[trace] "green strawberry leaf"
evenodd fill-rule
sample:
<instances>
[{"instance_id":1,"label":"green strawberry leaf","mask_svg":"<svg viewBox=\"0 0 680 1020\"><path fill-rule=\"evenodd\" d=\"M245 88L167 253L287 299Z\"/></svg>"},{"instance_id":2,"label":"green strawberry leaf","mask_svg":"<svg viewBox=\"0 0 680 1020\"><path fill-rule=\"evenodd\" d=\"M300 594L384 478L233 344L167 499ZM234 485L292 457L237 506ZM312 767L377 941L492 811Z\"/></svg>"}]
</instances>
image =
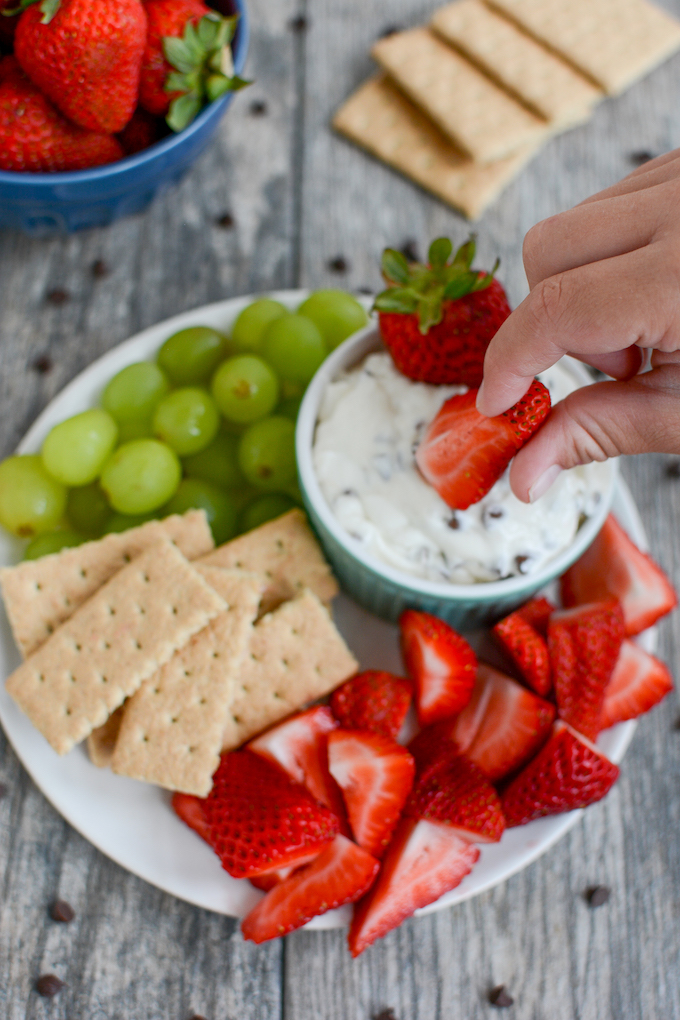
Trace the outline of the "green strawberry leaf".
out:
<instances>
[{"instance_id":1,"label":"green strawberry leaf","mask_svg":"<svg viewBox=\"0 0 680 1020\"><path fill-rule=\"evenodd\" d=\"M495 276L495 274L500 265L500 259L497 258L490 273L485 274L481 273L477 273L477 279L472 287L472 292L476 292L487 288L491 283Z\"/></svg>"},{"instance_id":2,"label":"green strawberry leaf","mask_svg":"<svg viewBox=\"0 0 680 1020\"><path fill-rule=\"evenodd\" d=\"M209 14L200 19L197 30L199 40L204 50L208 51L214 49L220 28L220 21L211 17Z\"/></svg>"},{"instance_id":3,"label":"green strawberry leaf","mask_svg":"<svg viewBox=\"0 0 680 1020\"><path fill-rule=\"evenodd\" d=\"M476 254L476 236L473 232L469 238L457 251L451 266L452 268L469 270Z\"/></svg>"},{"instance_id":4,"label":"green strawberry leaf","mask_svg":"<svg viewBox=\"0 0 680 1020\"><path fill-rule=\"evenodd\" d=\"M463 270L455 275L447 284L444 290L443 296L445 300L456 300L472 291L477 280L479 274L467 270Z\"/></svg>"},{"instance_id":5,"label":"green strawberry leaf","mask_svg":"<svg viewBox=\"0 0 680 1020\"><path fill-rule=\"evenodd\" d=\"M163 37L162 42L163 53L167 61L177 70L183 73L187 73L195 69L196 63L190 49L184 40L176 37Z\"/></svg>"},{"instance_id":6,"label":"green strawberry leaf","mask_svg":"<svg viewBox=\"0 0 680 1020\"><path fill-rule=\"evenodd\" d=\"M430 327L439 323L443 317L442 302L443 295L441 287L431 292L422 296L418 302L418 309L419 330L421 334L425 335L429 331Z\"/></svg>"},{"instance_id":7,"label":"green strawberry leaf","mask_svg":"<svg viewBox=\"0 0 680 1020\"><path fill-rule=\"evenodd\" d=\"M410 289L394 287L388 289L377 295L374 302L373 309L384 312L393 312L405 314L413 313L418 306L418 296Z\"/></svg>"},{"instance_id":8,"label":"green strawberry leaf","mask_svg":"<svg viewBox=\"0 0 680 1020\"><path fill-rule=\"evenodd\" d=\"M229 91L237 91L252 83L237 76L228 77L222 74L215 74L209 76L205 83L206 94L210 102Z\"/></svg>"},{"instance_id":9,"label":"green strawberry leaf","mask_svg":"<svg viewBox=\"0 0 680 1020\"><path fill-rule=\"evenodd\" d=\"M433 241L429 248L428 255L428 261L433 270L442 269L445 267L453 249L451 241L444 236Z\"/></svg>"},{"instance_id":10,"label":"green strawberry leaf","mask_svg":"<svg viewBox=\"0 0 680 1020\"><path fill-rule=\"evenodd\" d=\"M408 263L404 255L400 252L393 249L388 248L383 252L382 261L382 271L384 278L390 282L405 285L409 283L410 276Z\"/></svg>"},{"instance_id":11,"label":"green strawberry leaf","mask_svg":"<svg viewBox=\"0 0 680 1020\"><path fill-rule=\"evenodd\" d=\"M174 131L178 132L182 130L195 119L201 108L201 98L194 93L188 93L173 100L170 106L169 112L166 118L167 125Z\"/></svg>"}]
</instances>

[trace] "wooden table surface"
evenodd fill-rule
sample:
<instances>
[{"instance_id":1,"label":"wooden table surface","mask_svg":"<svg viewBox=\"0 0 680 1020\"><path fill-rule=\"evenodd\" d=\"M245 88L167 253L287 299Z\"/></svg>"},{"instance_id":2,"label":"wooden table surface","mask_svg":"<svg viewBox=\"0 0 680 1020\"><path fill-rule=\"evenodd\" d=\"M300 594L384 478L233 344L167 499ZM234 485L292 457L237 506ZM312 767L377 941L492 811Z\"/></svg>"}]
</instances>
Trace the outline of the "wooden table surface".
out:
<instances>
[{"instance_id":1,"label":"wooden table surface","mask_svg":"<svg viewBox=\"0 0 680 1020\"><path fill-rule=\"evenodd\" d=\"M189 1020L195 1013L209 1020L368 1020L391 1008L397 1020L480 1020L497 1014L486 998L491 987L504 982L516 1001L504 1014L516 1020L671 1020L680 1015L680 735L675 695L640 723L615 790L540 860L501 886L460 906L405 923L353 963L341 932L302 932L261 948L242 941L236 921L187 905L133 877L88 844L45 802L0 734L0 780L7 789L0 803L0 1015L8 1020ZM328 131L331 112L370 71L369 45L386 28L425 21L432 7L414 0L250 0L253 36L247 69L257 82L234 101L215 142L177 189L159 198L147 213L102 230L42 241L0 232L0 455L7 456L44 405L92 360L138 330L183 310L229 296L294 286L378 287L380 250L412 241L422 253L430 239L443 233L462 241L469 228L456 214ZM601 105L591 123L551 142L478 224L480 266L502 255L501 276L515 304L525 294L521 239L533 222L570 206L629 172L636 152L662 153L680 144L680 55L621 97ZM623 465L657 557L675 580L680 583L680 480L667 475L668 457L644 456ZM676 670L680 660L680 613L660 626L660 653ZM66 926L49 920L48 906L57 896L71 902L77 918ZM50 971L67 983L54 999L39 998L34 981ZM612 887L611 900L596 910L585 904L584 889L600 882ZM100 279L91 272L94 261L103 260L111 272ZM69 300L58 306L46 297L54 289L66 292ZM347 271L335 273L328 263L344 257ZM230 228L217 222L227 212L234 218ZM665 2L680 17L680 0Z\"/></svg>"}]
</instances>

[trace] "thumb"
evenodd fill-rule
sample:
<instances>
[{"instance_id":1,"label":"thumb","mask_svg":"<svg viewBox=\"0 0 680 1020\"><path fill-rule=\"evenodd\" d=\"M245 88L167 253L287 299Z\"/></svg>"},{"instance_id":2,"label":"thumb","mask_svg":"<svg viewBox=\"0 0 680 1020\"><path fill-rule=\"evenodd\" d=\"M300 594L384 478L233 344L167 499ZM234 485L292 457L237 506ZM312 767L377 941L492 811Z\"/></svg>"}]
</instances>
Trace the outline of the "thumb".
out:
<instances>
[{"instance_id":1,"label":"thumb","mask_svg":"<svg viewBox=\"0 0 680 1020\"><path fill-rule=\"evenodd\" d=\"M517 455L511 466L510 481L513 492L523 502L533 502L545 493L561 470L624 454L651 452L680 453L680 365L667 365L625 382L605 382L582 387L554 406L544 425Z\"/></svg>"}]
</instances>

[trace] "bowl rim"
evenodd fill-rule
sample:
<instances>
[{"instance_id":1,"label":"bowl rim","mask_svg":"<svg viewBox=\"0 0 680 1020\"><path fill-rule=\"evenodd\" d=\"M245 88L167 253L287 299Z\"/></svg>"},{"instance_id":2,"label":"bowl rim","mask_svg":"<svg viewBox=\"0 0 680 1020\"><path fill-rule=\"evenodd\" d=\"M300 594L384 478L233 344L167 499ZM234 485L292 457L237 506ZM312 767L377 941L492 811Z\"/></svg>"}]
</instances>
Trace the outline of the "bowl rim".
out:
<instances>
[{"instance_id":1,"label":"bowl rim","mask_svg":"<svg viewBox=\"0 0 680 1020\"><path fill-rule=\"evenodd\" d=\"M230 102L234 93L228 93L207 104L194 120L182 131L171 134L138 153L127 155L113 162L88 169L73 171L40 172L0 170L0 184L18 185L22 180L34 186L66 185L107 179L150 163L159 155L170 152L195 133L214 117L220 115L223 107ZM239 74L243 69L249 48L250 24L245 0L230 0L240 17L233 44L234 73Z\"/></svg>"},{"instance_id":2,"label":"bowl rim","mask_svg":"<svg viewBox=\"0 0 680 1020\"><path fill-rule=\"evenodd\" d=\"M331 510L320 488L313 465L312 452L320 404L327 385L342 371L355 365L371 351L384 349L377 322L373 321L343 342L323 363L307 388L299 410L295 438L300 489L323 526L346 553L364 568L394 585L422 596L443 600L483 602L507 596L519 595L527 589L537 590L564 572L593 541L609 513L618 471L618 458L609 459L603 466L609 473L604 492L596 511L579 529L573 542L540 570L534 573L496 581L461 584L430 581L410 575L390 566L364 550L342 527ZM584 365L571 357L566 356L559 361L583 386L594 383Z\"/></svg>"}]
</instances>

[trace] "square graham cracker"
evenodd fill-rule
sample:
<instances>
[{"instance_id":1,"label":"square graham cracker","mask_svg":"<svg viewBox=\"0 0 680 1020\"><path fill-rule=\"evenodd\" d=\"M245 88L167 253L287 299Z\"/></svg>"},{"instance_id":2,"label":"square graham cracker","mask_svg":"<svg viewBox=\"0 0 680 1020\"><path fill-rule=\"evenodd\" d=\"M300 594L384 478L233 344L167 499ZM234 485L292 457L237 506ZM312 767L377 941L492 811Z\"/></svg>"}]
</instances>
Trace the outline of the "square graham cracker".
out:
<instances>
[{"instance_id":1,"label":"square graham cracker","mask_svg":"<svg viewBox=\"0 0 680 1020\"><path fill-rule=\"evenodd\" d=\"M261 612L265 613L279 604L296 596L305 588L311 589L323 603L328 603L338 593L338 585L303 512L297 508L221 546L202 558L200 562L208 565L252 571L266 576L267 586L262 597Z\"/></svg>"},{"instance_id":2,"label":"square graham cracker","mask_svg":"<svg viewBox=\"0 0 680 1020\"><path fill-rule=\"evenodd\" d=\"M568 61L610 95L617 95L657 66L680 48L680 23L664 11L644 0L488 0L490 5L515 22L525 31Z\"/></svg>"},{"instance_id":3,"label":"square graham cracker","mask_svg":"<svg viewBox=\"0 0 680 1020\"><path fill-rule=\"evenodd\" d=\"M284 603L261 619L253 628L250 643L239 672L235 696L229 708L222 743L222 751L230 750L307 703L327 694L339 684L357 671L358 664L334 625L327 610L312 591L306 590L295 599Z\"/></svg>"},{"instance_id":4,"label":"square graham cracker","mask_svg":"<svg viewBox=\"0 0 680 1020\"><path fill-rule=\"evenodd\" d=\"M569 64L519 29L517 25L490 9L480 0L458 0L436 11L429 26L447 42L458 49L484 72L537 115L550 121L553 130L565 129L588 120L595 104L604 99L604 93Z\"/></svg>"},{"instance_id":5,"label":"square graham cracker","mask_svg":"<svg viewBox=\"0 0 680 1020\"><path fill-rule=\"evenodd\" d=\"M97 727L88 736L86 742L88 755L92 764L100 768L105 768L110 766L127 702L127 700L113 712L102 726Z\"/></svg>"},{"instance_id":6,"label":"square graham cracker","mask_svg":"<svg viewBox=\"0 0 680 1020\"><path fill-rule=\"evenodd\" d=\"M187 559L194 560L215 547L204 510L192 510L183 515L173 515L161 521L152 521L122 533L110 534L100 539L50 555L0 570L0 582L6 610L15 640L24 658L31 654L79 607L118 571L142 552L167 536Z\"/></svg>"},{"instance_id":7,"label":"square graham cracker","mask_svg":"<svg viewBox=\"0 0 680 1020\"><path fill-rule=\"evenodd\" d=\"M551 130L546 120L538 117L504 91L464 57L427 28L417 28L388 36L375 43L371 51L372 55L398 86L443 132L460 149L479 163L489 163L506 157L526 145L547 137Z\"/></svg>"},{"instance_id":8,"label":"square graham cracker","mask_svg":"<svg viewBox=\"0 0 680 1020\"><path fill-rule=\"evenodd\" d=\"M67 620L7 679L6 686L9 694L58 753L63 755L106 721L112 712L196 633L225 608L225 602L183 556L169 538L160 541L122 568Z\"/></svg>"},{"instance_id":9,"label":"square graham cracker","mask_svg":"<svg viewBox=\"0 0 680 1020\"><path fill-rule=\"evenodd\" d=\"M369 79L345 103L333 118L333 128L346 137L459 211L470 220L476 220L530 160L539 148L538 144L527 147L508 159L484 165L477 164L455 147L396 87L387 76L381 75Z\"/></svg>"},{"instance_id":10,"label":"square graham cracker","mask_svg":"<svg viewBox=\"0 0 680 1020\"><path fill-rule=\"evenodd\" d=\"M115 773L201 797L207 796L212 786L212 776L218 765L228 707L234 696L240 666L248 646L263 587L261 576L243 571L197 565L197 570L226 601L227 607L196 635L128 699L110 766Z\"/></svg>"}]
</instances>

